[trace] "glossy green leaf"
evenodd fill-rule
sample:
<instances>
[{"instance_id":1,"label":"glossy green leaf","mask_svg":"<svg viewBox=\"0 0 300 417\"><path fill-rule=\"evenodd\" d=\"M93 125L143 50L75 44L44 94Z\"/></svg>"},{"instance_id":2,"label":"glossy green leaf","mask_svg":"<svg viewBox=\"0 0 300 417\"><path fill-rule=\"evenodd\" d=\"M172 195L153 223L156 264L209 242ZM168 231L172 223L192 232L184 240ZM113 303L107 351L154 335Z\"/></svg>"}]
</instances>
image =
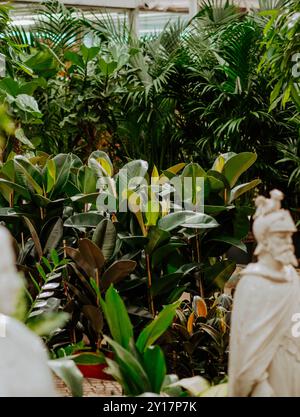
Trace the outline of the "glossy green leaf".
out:
<instances>
[{"instance_id":1,"label":"glossy green leaf","mask_svg":"<svg viewBox=\"0 0 300 417\"><path fill-rule=\"evenodd\" d=\"M163 243L169 240L171 236L172 235L168 232L159 228L160 227L151 227L148 232L148 236L147 236L149 240L147 245L146 247L147 253L151 254L155 249Z\"/></svg>"},{"instance_id":2,"label":"glossy green leaf","mask_svg":"<svg viewBox=\"0 0 300 417\"><path fill-rule=\"evenodd\" d=\"M247 252L247 249L245 245L241 240L236 238L232 236L228 236L222 235L211 239L211 241L214 241L226 243L236 247L245 252Z\"/></svg>"},{"instance_id":3,"label":"glossy green leaf","mask_svg":"<svg viewBox=\"0 0 300 417\"><path fill-rule=\"evenodd\" d=\"M112 256L115 247L117 234L116 229L114 225L111 220L107 219L103 219L97 226L95 230L93 235L92 240L101 250L105 259L108 260Z\"/></svg>"},{"instance_id":4,"label":"glossy green leaf","mask_svg":"<svg viewBox=\"0 0 300 417\"><path fill-rule=\"evenodd\" d=\"M115 342L121 345L124 349L128 349L129 343L133 336L133 328L128 315L126 307L123 301L117 291L111 285L107 291L105 297L105 301L102 299L100 300L102 308L112 336Z\"/></svg>"},{"instance_id":5,"label":"glossy green leaf","mask_svg":"<svg viewBox=\"0 0 300 417\"><path fill-rule=\"evenodd\" d=\"M180 300L170 305L165 306L163 309L147 327L143 329L138 338L136 345L139 351L142 353L150 346L155 343L158 338L166 331L172 322L176 314L176 310L180 304Z\"/></svg>"},{"instance_id":6,"label":"glossy green leaf","mask_svg":"<svg viewBox=\"0 0 300 417\"><path fill-rule=\"evenodd\" d=\"M256 187L261 183L261 180L259 179L255 179L250 182L243 184L237 186L232 189L230 195L229 203L230 203L238 198L243 194Z\"/></svg>"},{"instance_id":7,"label":"glossy green leaf","mask_svg":"<svg viewBox=\"0 0 300 417\"><path fill-rule=\"evenodd\" d=\"M15 131L15 136L21 143L25 145L29 148L31 149L35 149L35 147L32 143L26 136L23 129L21 128L17 128Z\"/></svg>"},{"instance_id":8,"label":"glossy green leaf","mask_svg":"<svg viewBox=\"0 0 300 417\"><path fill-rule=\"evenodd\" d=\"M56 180L56 165L53 159L49 159L47 162L46 167L46 171L47 189L47 193L49 193L53 188L55 184Z\"/></svg>"},{"instance_id":9,"label":"glossy green leaf","mask_svg":"<svg viewBox=\"0 0 300 417\"><path fill-rule=\"evenodd\" d=\"M122 371L123 376L126 375L126 380L130 381L136 391L135 395L141 394L146 391L151 391L151 384L147 375L142 365L131 352L115 341L107 337L104 337L113 348L115 352L119 366Z\"/></svg>"},{"instance_id":10,"label":"glossy green leaf","mask_svg":"<svg viewBox=\"0 0 300 417\"><path fill-rule=\"evenodd\" d=\"M45 254L49 252L49 253L58 246L58 245L61 241L63 237L63 222L61 218L58 218L51 231L48 237L44 247L43 253Z\"/></svg>"},{"instance_id":11,"label":"glossy green leaf","mask_svg":"<svg viewBox=\"0 0 300 417\"><path fill-rule=\"evenodd\" d=\"M243 152L233 156L226 161L222 172L227 179L231 188L235 185L241 175L256 161L257 157L256 153L250 152Z\"/></svg>"},{"instance_id":12,"label":"glossy green leaf","mask_svg":"<svg viewBox=\"0 0 300 417\"><path fill-rule=\"evenodd\" d=\"M67 227L72 227L78 229L88 228L95 227L98 225L103 218L103 216L98 213L88 212L86 213L82 213L74 215L69 218L64 222L64 226Z\"/></svg>"},{"instance_id":13,"label":"glossy green leaf","mask_svg":"<svg viewBox=\"0 0 300 417\"><path fill-rule=\"evenodd\" d=\"M7 179L0 178L0 186L2 184L7 187L13 191L14 191L24 198L24 199L29 200L31 199L30 193L28 192L27 188L24 187L18 184L11 181L5 180Z\"/></svg>"},{"instance_id":14,"label":"glossy green leaf","mask_svg":"<svg viewBox=\"0 0 300 417\"><path fill-rule=\"evenodd\" d=\"M166 259L169 255L171 253L175 251L179 248L183 246L186 246L186 244L181 242L171 242L166 245L164 245L158 248L152 253L151 257L151 261L152 267L154 267Z\"/></svg>"},{"instance_id":15,"label":"glossy green leaf","mask_svg":"<svg viewBox=\"0 0 300 417\"><path fill-rule=\"evenodd\" d=\"M166 364L163 352L159 346L151 346L146 349L143 356L143 360L144 368L150 381L151 385L151 391L159 394L167 371Z\"/></svg>"},{"instance_id":16,"label":"glossy green leaf","mask_svg":"<svg viewBox=\"0 0 300 417\"><path fill-rule=\"evenodd\" d=\"M71 154L57 154L53 159L54 162L56 167L56 181L54 186L51 192L50 199L55 198L55 195L61 195L61 194L64 190L67 184L69 179L72 161L72 157Z\"/></svg>"},{"instance_id":17,"label":"glossy green leaf","mask_svg":"<svg viewBox=\"0 0 300 417\"><path fill-rule=\"evenodd\" d=\"M234 272L236 268L236 263L233 261L223 260L209 267L203 269L203 275L206 282L209 287L216 286L222 290L224 289L224 286Z\"/></svg>"}]
</instances>

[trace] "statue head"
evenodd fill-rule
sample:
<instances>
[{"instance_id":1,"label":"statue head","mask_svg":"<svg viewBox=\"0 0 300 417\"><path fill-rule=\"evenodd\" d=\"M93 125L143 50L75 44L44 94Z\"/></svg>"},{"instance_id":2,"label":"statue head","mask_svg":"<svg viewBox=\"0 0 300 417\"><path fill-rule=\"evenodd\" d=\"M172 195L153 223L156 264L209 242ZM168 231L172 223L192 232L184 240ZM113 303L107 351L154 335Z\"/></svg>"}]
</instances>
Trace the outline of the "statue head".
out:
<instances>
[{"instance_id":1,"label":"statue head","mask_svg":"<svg viewBox=\"0 0 300 417\"><path fill-rule=\"evenodd\" d=\"M22 288L22 281L17 271L15 264L15 255L13 249L11 236L8 230L4 227L0 225L0 313L7 315L11 315L15 312L19 294Z\"/></svg>"},{"instance_id":2,"label":"statue head","mask_svg":"<svg viewBox=\"0 0 300 417\"><path fill-rule=\"evenodd\" d=\"M294 248L292 238L293 233L297 231L295 224L290 214L287 210L281 208L281 202L283 199L283 193L277 190L272 190L270 193L270 199L260 196L256 198L255 203L257 208L254 216L253 233L257 241L257 246L254 253L260 258L263 256L268 255L278 262L283 265L293 265L297 267L298 263L294 253Z\"/></svg>"}]
</instances>

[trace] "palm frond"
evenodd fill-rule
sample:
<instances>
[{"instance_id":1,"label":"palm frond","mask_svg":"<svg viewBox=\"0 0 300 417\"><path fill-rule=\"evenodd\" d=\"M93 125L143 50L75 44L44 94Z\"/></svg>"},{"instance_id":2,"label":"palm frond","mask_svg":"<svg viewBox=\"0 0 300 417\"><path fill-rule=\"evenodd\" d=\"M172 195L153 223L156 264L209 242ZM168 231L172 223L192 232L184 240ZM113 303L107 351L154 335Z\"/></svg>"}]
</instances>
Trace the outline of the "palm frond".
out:
<instances>
[{"instance_id":1,"label":"palm frond","mask_svg":"<svg viewBox=\"0 0 300 417\"><path fill-rule=\"evenodd\" d=\"M214 30L219 27L230 23L239 19L244 13L240 11L239 7L235 5L233 1L226 0L225 4L222 0L200 0L199 4L200 10L197 14L192 20L192 24L200 26L203 29L210 30Z\"/></svg>"}]
</instances>

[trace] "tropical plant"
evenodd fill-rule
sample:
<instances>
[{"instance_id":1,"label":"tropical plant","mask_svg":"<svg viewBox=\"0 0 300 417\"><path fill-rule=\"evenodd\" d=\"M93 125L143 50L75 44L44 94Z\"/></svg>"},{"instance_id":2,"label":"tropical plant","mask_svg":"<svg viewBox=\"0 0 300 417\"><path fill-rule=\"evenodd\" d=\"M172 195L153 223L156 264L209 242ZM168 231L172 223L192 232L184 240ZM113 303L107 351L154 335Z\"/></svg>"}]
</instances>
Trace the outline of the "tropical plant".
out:
<instances>
[{"instance_id":1,"label":"tropical plant","mask_svg":"<svg viewBox=\"0 0 300 417\"><path fill-rule=\"evenodd\" d=\"M232 303L232 298L228 295L223 294L219 292L216 292L205 300L199 296L194 296L191 302L186 299L182 302L181 306L177 311L173 324L160 339L159 342L165 353L169 370L183 378L199 375L215 384L225 382L228 371L228 350L230 325L230 315Z\"/></svg>"},{"instance_id":2,"label":"tropical plant","mask_svg":"<svg viewBox=\"0 0 300 417\"><path fill-rule=\"evenodd\" d=\"M287 0L278 3L277 7L262 12L264 16L268 16L268 22L264 29L264 39L263 41L264 53L262 57L260 67L268 74L270 74L274 86L270 98L270 109L274 108L280 104L284 107L292 100L299 111L300 107L299 82L299 53L300 43L298 34L300 26L300 4L298 0Z\"/></svg>"},{"instance_id":3,"label":"tropical plant","mask_svg":"<svg viewBox=\"0 0 300 417\"><path fill-rule=\"evenodd\" d=\"M174 375L167 375L167 370L163 352L158 345L154 345L158 338L163 335L172 322L179 304L178 302L167 306L156 316L154 320L143 329L135 342L133 332L133 328L126 310L124 303L113 287L110 287L106 294L105 300L101 299L101 304L105 315L108 322L112 339L106 336L106 340L113 349L114 353L114 359L110 359L106 358L108 368L106 372L112 375L121 384L125 395L132 396L137 396L147 393L158 394L163 393L174 396L181 396L184 392L194 396L203 394L209 390L209 383L204 379L200 377L196 377L189 379L180 380ZM119 319L121 314L122 320Z\"/></svg>"}]
</instances>

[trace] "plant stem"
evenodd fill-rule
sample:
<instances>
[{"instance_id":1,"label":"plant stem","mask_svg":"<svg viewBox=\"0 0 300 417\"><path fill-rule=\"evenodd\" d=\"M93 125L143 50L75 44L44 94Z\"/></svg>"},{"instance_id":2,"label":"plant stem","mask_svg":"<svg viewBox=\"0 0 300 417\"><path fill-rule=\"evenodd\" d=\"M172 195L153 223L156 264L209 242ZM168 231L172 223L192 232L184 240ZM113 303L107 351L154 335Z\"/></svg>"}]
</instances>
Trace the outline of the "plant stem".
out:
<instances>
[{"instance_id":1,"label":"plant stem","mask_svg":"<svg viewBox=\"0 0 300 417\"><path fill-rule=\"evenodd\" d=\"M196 234L196 245L197 261L200 265L201 260L200 245L200 239L199 235L200 234ZM199 281L199 285L200 295L203 299L204 297L204 292L202 278L202 272L200 272ZM196 232L197 233L197 229Z\"/></svg>"},{"instance_id":2,"label":"plant stem","mask_svg":"<svg viewBox=\"0 0 300 417\"><path fill-rule=\"evenodd\" d=\"M23 251L25 247L24 238L24 234L25 233L21 232L21 241L22 249Z\"/></svg>"},{"instance_id":3,"label":"plant stem","mask_svg":"<svg viewBox=\"0 0 300 417\"><path fill-rule=\"evenodd\" d=\"M151 265L150 258L149 254L146 254L146 262L148 281L148 297L149 309L151 314L153 318L155 317L155 313L154 302L153 297L151 292L152 288L152 282Z\"/></svg>"},{"instance_id":4,"label":"plant stem","mask_svg":"<svg viewBox=\"0 0 300 417\"><path fill-rule=\"evenodd\" d=\"M10 208L13 208L14 200L14 192L12 191L9 196L9 204Z\"/></svg>"},{"instance_id":5,"label":"plant stem","mask_svg":"<svg viewBox=\"0 0 300 417\"><path fill-rule=\"evenodd\" d=\"M95 278L97 286L98 290L99 288L100 283L99 276L99 271L97 267L95 270ZM100 301L99 296L97 293L97 304L99 307Z\"/></svg>"}]
</instances>

